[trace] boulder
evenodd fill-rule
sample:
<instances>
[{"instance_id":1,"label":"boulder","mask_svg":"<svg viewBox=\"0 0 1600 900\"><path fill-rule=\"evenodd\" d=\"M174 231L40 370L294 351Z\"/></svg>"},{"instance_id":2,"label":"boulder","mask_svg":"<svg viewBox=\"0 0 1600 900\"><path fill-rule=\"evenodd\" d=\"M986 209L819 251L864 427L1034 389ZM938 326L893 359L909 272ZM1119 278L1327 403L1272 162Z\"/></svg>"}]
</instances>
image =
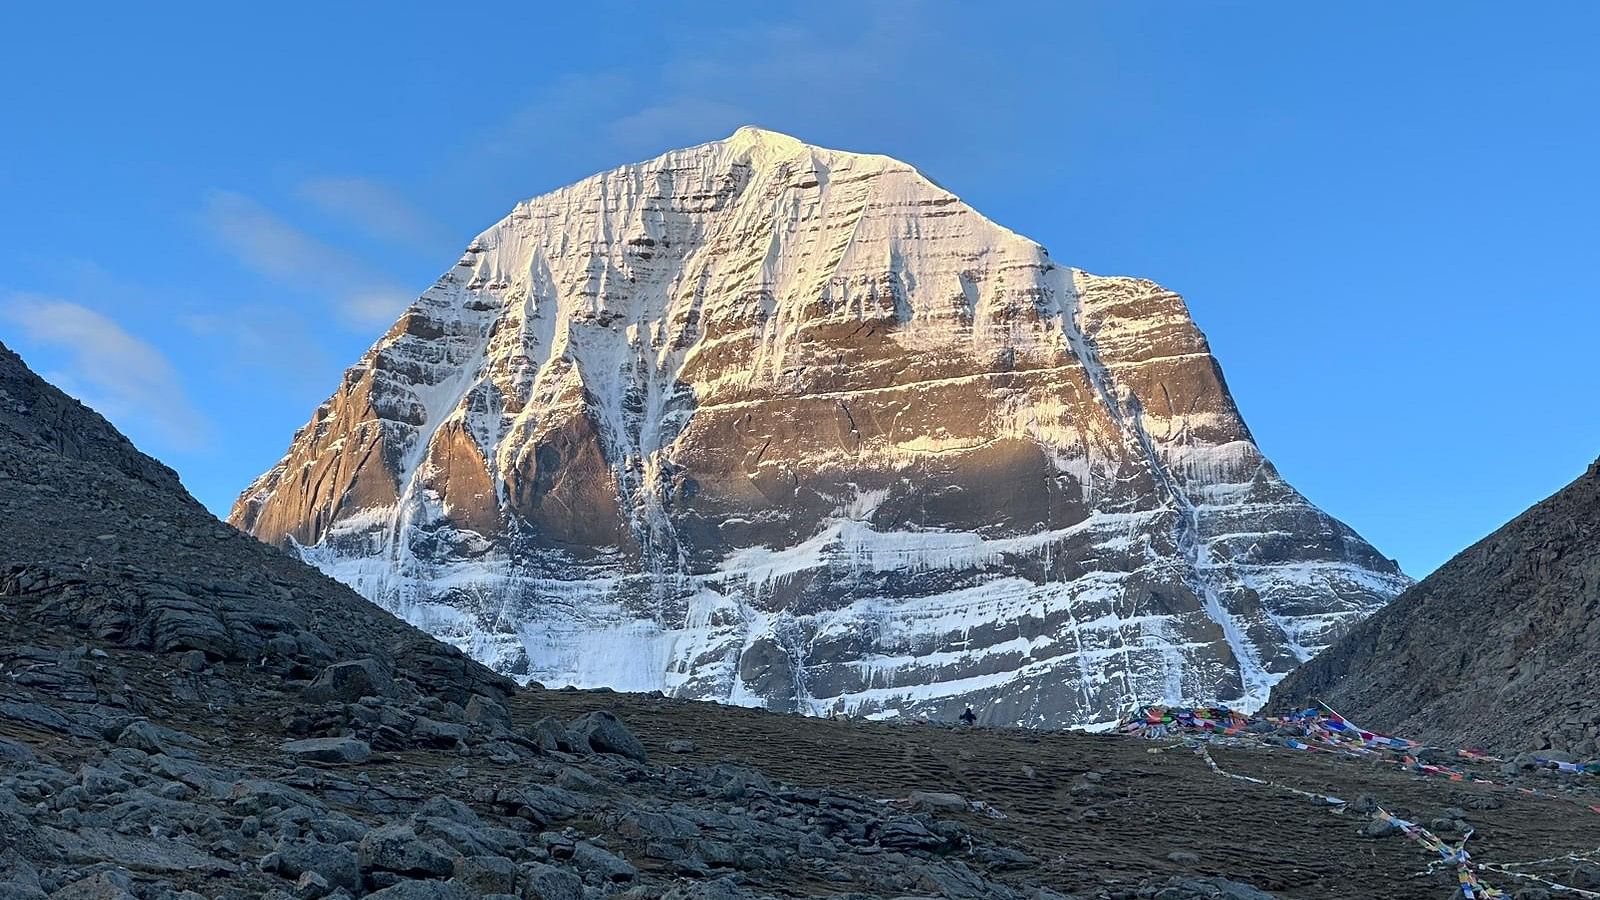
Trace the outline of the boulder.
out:
<instances>
[{"instance_id":1,"label":"boulder","mask_svg":"<svg viewBox=\"0 0 1600 900\"><path fill-rule=\"evenodd\" d=\"M479 900L479 894L466 887L452 882L405 880L366 895L369 900Z\"/></svg>"},{"instance_id":2,"label":"boulder","mask_svg":"<svg viewBox=\"0 0 1600 900\"><path fill-rule=\"evenodd\" d=\"M676 886L663 896L661 900L748 900L752 895L746 891L731 877L725 877L713 881L692 883Z\"/></svg>"},{"instance_id":3,"label":"boulder","mask_svg":"<svg viewBox=\"0 0 1600 900\"><path fill-rule=\"evenodd\" d=\"M135 900L135 896L131 893L132 880L127 872L120 870L109 870L81 879L63 887L49 895L54 900Z\"/></svg>"},{"instance_id":4,"label":"boulder","mask_svg":"<svg viewBox=\"0 0 1600 900\"><path fill-rule=\"evenodd\" d=\"M584 900L585 894L583 882L575 873L557 866L545 864L531 864L523 867L524 881L523 897L527 900Z\"/></svg>"},{"instance_id":5,"label":"boulder","mask_svg":"<svg viewBox=\"0 0 1600 900\"><path fill-rule=\"evenodd\" d=\"M1154 900L1274 900L1272 895L1247 884L1220 877L1193 878L1185 877L1174 877L1158 885L1148 886L1139 892L1138 897Z\"/></svg>"},{"instance_id":6,"label":"boulder","mask_svg":"<svg viewBox=\"0 0 1600 900\"><path fill-rule=\"evenodd\" d=\"M437 843L465 856L490 856L509 855L515 852L522 842L519 834L511 830L487 825L481 822L464 822L447 818L422 816L414 817L414 827L420 837Z\"/></svg>"},{"instance_id":7,"label":"boulder","mask_svg":"<svg viewBox=\"0 0 1600 900\"><path fill-rule=\"evenodd\" d=\"M586 805L586 798L561 788L530 784L498 791L494 801L519 817L531 821L540 826L544 826L573 817Z\"/></svg>"},{"instance_id":8,"label":"boulder","mask_svg":"<svg viewBox=\"0 0 1600 900\"><path fill-rule=\"evenodd\" d=\"M516 890L520 871L512 860L499 856L468 856L459 858L455 861L455 882L482 894L511 893Z\"/></svg>"},{"instance_id":9,"label":"boulder","mask_svg":"<svg viewBox=\"0 0 1600 900\"><path fill-rule=\"evenodd\" d=\"M310 701L320 703L332 702L353 703L366 696L389 697L396 694L394 683L382 665L374 659L365 658L335 663L324 668L313 682L304 690L304 696Z\"/></svg>"},{"instance_id":10,"label":"boulder","mask_svg":"<svg viewBox=\"0 0 1600 900\"><path fill-rule=\"evenodd\" d=\"M37 757L33 750L26 744L0 737L0 762L29 765L37 762Z\"/></svg>"},{"instance_id":11,"label":"boulder","mask_svg":"<svg viewBox=\"0 0 1600 900\"><path fill-rule=\"evenodd\" d=\"M907 800L913 807L929 811L941 810L948 811L966 811L969 805L966 799L959 794L943 792L913 791L908 794Z\"/></svg>"},{"instance_id":12,"label":"boulder","mask_svg":"<svg viewBox=\"0 0 1600 900\"><path fill-rule=\"evenodd\" d=\"M545 716L532 723L526 730L524 736L545 752L570 752L589 751L586 744L580 748L580 741L558 720L551 716Z\"/></svg>"},{"instance_id":13,"label":"boulder","mask_svg":"<svg viewBox=\"0 0 1600 900\"><path fill-rule=\"evenodd\" d=\"M470 729L465 725L440 721L423 716L417 716L410 737L416 742L425 746L447 749L466 743L471 734Z\"/></svg>"},{"instance_id":14,"label":"boulder","mask_svg":"<svg viewBox=\"0 0 1600 900\"><path fill-rule=\"evenodd\" d=\"M379 869L406 875L443 877L451 874L454 867L453 856L444 848L432 842L421 840L411 826L391 825L372 830L361 840L358 850L360 863L363 869Z\"/></svg>"},{"instance_id":15,"label":"boulder","mask_svg":"<svg viewBox=\"0 0 1600 900\"><path fill-rule=\"evenodd\" d=\"M470 724L487 728L492 731L509 729L511 722L510 715L504 705L492 699L479 695L472 695L465 708L465 720Z\"/></svg>"},{"instance_id":16,"label":"boulder","mask_svg":"<svg viewBox=\"0 0 1600 900\"><path fill-rule=\"evenodd\" d=\"M579 868L594 873L604 881L626 881L634 879L638 874L638 870L626 860L588 841L578 841L573 848L572 862Z\"/></svg>"},{"instance_id":17,"label":"boulder","mask_svg":"<svg viewBox=\"0 0 1600 900\"><path fill-rule=\"evenodd\" d=\"M1361 834L1366 837L1375 838L1382 838L1400 833L1401 829L1391 821L1380 819L1372 819L1361 828Z\"/></svg>"},{"instance_id":18,"label":"boulder","mask_svg":"<svg viewBox=\"0 0 1600 900\"><path fill-rule=\"evenodd\" d=\"M745 767L727 763L722 763L712 768L707 779L708 790L713 795L726 800L739 800L754 794L772 794L772 785L762 773Z\"/></svg>"},{"instance_id":19,"label":"boulder","mask_svg":"<svg viewBox=\"0 0 1600 900\"><path fill-rule=\"evenodd\" d=\"M343 846L312 841L296 841L281 843L276 851L278 871L290 878L298 878L310 873L320 874L332 888L343 888L352 892L359 892L362 885L359 861L355 853Z\"/></svg>"},{"instance_id":20,"label":"boulder","mask_svg":"<svg viewBox=\"0 0 1600 900\"><path fill-rule=\"evenodd\" d=\"M296 881L294 889L295 896L301 900L319 900L332 892L334 888L332 884L326 877L315 871L306 871Z\"/></svg>"},{"instance_id":21,"label":"boulder","mask_svg":"<svg viewBox=\"0 0 1600 900\"><path fill-rule=\"evenodd\" d=\"M301 760L330 764L353 764L365 762L371 757L371 748L365 741L347 737L325 737L290 741L280 745L278 750Z\"/></svg>"},{"instance_id":22,"label":"boulder","mask_svg":"<svg viewBox=\"0 0 1600 900\"><path fill-rule=\"evenodd\" d=\"M445 819L472 826L483 826L481 818L467 805L457 800L443 796L435 796L422 805L416 814L420 817Z\"/></svg>"},{"instance_id":23,"label":"boulder","mask_svg":"<svg viewBox=\"0 0 1600 900\"><path fill-rule=\"evenodd\" d=\"M598 710L579 717L568 725L568 729L580 743L585 744L595 752L620 755L643 763L648 761L648 754L641 742L613 713L605 710Z\"/></svg>"},{"instance_id":24,"label":"boulder","mask_svg":"<svg viewBox=\"0 0 1600 900\"><path fill-rule=\"evenodd\" d=\"M900 818L883 823L878 834L878 844L884 848L904 850L923 850L932 851L942 848L946 842L945 838L932 832L923 822L913 818Z\"/></svg>"},{"instance_id":25,"label":"boulder","mask_svg":"<svg viewBox=\"0 0 1600 900\"><path fill-rule=\"evenodd\" d=\"M143 720L138 720L128 724L117 733L115 741L118 746L136 749L152 755L161 754L177 757L193 757L192 753L180 748L187 746L200 746L204 743L193 736Z\"/></svg>"}]
</instances>

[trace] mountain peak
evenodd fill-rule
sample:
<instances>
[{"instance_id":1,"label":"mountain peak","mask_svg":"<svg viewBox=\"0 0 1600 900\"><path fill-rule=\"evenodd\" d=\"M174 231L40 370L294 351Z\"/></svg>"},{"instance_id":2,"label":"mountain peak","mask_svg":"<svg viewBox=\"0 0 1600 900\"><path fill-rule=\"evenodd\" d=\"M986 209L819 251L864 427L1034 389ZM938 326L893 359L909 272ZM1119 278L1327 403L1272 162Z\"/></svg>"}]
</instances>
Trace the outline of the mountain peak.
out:
<instances>
[{"instance_id":1,"label":"mountain peak","mask_svg":"<svg viewBox=\"0 0 1600 900\"><path fill-rule=\"evenodd\" d=\"M736 149L758 148L790 153L812 148L812 146L790 135L753 125L745 125L740 127L731 135L722 142Z\"/></svg>"},{"instance_id":2,"label":"mountain peak","mask_svg":"<svg viewBox=\"0 0 1600 900\"><path fill-rule=\"evenodd\" d=\"M1281 675L1409 584L1389 561L1286 485L1253 442L1181 297L1145 280L1099 277L1055 263L1040 246L992 222L908 165L884 156L820 149L766 128L744 127L729 136L595 176L523 204L484 233L347 375L343 386L236 505L231 520L265 540L297 547L307 560L502 671L542 682L649 691L802 712L952 716L968 703L985 708L985 721L1047 726L1108 724L1131 704L1156 700L1258 705Z\"/></svg>"}]
</instances>

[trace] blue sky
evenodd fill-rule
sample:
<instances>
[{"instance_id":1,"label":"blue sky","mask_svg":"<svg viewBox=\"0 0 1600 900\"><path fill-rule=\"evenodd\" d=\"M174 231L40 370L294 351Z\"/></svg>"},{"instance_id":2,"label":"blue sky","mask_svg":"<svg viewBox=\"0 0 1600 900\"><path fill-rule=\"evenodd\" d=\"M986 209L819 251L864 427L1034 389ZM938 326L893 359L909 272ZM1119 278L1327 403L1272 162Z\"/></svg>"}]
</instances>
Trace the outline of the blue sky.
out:
<instances>
[{"instance_id":1,"label":"blue sky","mask_svg":"<svg viewBox=\"0 0 1600 900\"><path fill-rule=\"evenodd\" d=\"M409 299L452 263L468 240L523 199L600 170L759 124L823 145L890 154L911 162L996 220L1047 245L1057 259L1098 273L1146 275L1186 295L1261 446L1295 485L1419 576L1580 473L1600 450L1600 306L1592 270L1599 246L1600 4L892 3L593 3L426 7L420 4L8 4L0 19L0 337L47 375L102 410L221 514Z\"/></svg>"}]
</instances>

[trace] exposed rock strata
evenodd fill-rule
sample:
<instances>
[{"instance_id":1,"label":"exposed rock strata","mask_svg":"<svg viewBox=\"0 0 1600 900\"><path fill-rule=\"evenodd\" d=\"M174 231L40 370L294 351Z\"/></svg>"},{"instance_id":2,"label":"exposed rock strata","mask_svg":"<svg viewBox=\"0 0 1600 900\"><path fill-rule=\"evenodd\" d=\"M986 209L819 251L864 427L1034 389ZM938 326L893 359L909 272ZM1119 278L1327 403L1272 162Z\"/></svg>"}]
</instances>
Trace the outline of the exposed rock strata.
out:
<instances>
[{"instance_id":1,"label":"exposed rock strata","mask_svg":"<svg viewBox=\"0 0 1600 900\"><path fill-rule=\"evenodd\" d=\"M505 672L546 683L645 690L795 711L952 717L970 703L989 721L1055 726L1107 722L1136 700L1260 703L1273 682L1409 584L1392 563L1289 487L1257 449L1182 298L1146 280L1099 277L1058 264L1038 245L991 222L907 165L888 158L820 149L768 132L744 128L732 137L608 172L524 203L482 235L353 368L272 469L243 492L230 521L303 556L383 606Z\"/></svg>"}]
</instances>

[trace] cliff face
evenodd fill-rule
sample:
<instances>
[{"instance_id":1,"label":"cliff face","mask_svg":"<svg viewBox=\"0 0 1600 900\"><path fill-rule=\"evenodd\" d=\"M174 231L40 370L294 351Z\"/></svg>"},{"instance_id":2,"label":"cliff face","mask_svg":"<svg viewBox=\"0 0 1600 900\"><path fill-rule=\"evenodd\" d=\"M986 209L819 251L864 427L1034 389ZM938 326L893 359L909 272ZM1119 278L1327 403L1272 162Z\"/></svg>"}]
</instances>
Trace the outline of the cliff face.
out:
<instances>
[{"instance_id":1,"label":"cliff face","mask_svg":"<svg viewBox=\"0 0 1600 900\"><path fill-rule=\"evenodd\" d=\"M821 149L769 132L742 128L735 136L608 172L522 204L471 243L464 255L349 372L275 466L242 493L230 521L270 542L286 544L376 602L510 674L541 681L673 694L798 711L952 715L970 702L990 721L1044 726L1104 723L1135 700L1262 702L1274 681L1410 584L1394 565L1283 482L1254 444L1181 297L1144 280L1100 277L1056 264L1040 246L992 223L900 161Z\"/></svg>"},{"instance_id":2,"label":"cliff face","mask_svg":"<svg viewBox=\"0 0 1600 900\"><path fill-rule=\"evenodd\" d=\"M1272 694L1273 705L1284 707L1323 701L1363 726L1448 745L1466 744L1504 750L1557 749L1588 760L1600 755L1600 613L1600 464L1598 460L1582 477L1458 555L1285 680Z\"/></svg>"}]
</instances>

